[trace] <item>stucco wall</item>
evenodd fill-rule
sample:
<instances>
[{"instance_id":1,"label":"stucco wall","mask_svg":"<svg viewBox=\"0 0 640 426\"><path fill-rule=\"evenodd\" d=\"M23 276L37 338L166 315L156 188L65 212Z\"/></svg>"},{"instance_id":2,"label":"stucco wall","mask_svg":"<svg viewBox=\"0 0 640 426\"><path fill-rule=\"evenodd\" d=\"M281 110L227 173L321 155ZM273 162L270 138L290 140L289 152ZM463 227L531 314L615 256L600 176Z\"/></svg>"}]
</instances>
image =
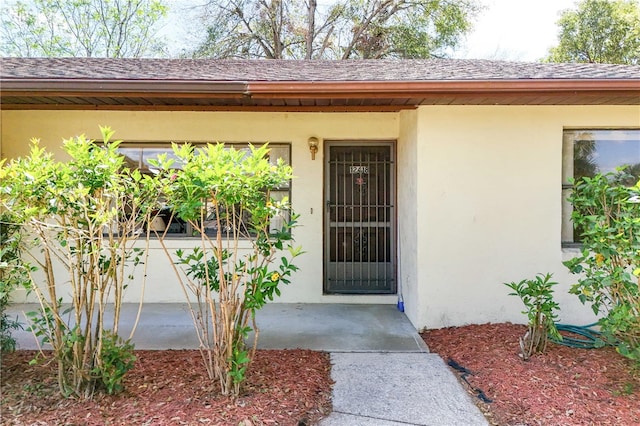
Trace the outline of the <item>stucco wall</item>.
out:
<instances>
[{"instance_id":1,"label":"stucco wall","mask_svg":"<svg viewBox=\"0 0 640 426\"><path fill-rule=\"evenodd\" d=\"M418 241L418 222L421 212L417 209L419 185L418 152L420 148L418 141L417 110L400 112L400 125L397 152L398 166L397 170L398 234L398 270L399 290L404 301L405 313L412 323L417 324L421 321L419 316L423 311L420 307L421 300L418 286L421 281L418 277L418 263L419 255L418 250L421 246Z\"/></svg>"},{"instance_id":2,"label":"stucco wall","mask_svg":"<svg viewBox=\"0 0 640 426\"><path fill-rule=\"evenodd\" d=\"M109 125L117 131L116 138L135 141L253 141L290 142L295 176L292 191L293 207L302 215L295 239L308 252L297 262L301 268L291 286L284 288L281 302L396 303L396 296L322 296L323 145L312 162L307 145L308 136L332 140L397 140L397 195L400 281L407 315L417 328L504 321L525 322L521 304L502 283L532 277L539 272L551 272L561 284L555 293L562 306L561 321L580 324L593 321L591 311L566 292L574 280L561 263L572 251L560 248L561 210L562 134L563 128L640 127L640 106L571 107L535 106L426 106L400 113L264 113L44 111L2 111L1 155L9 158L27 153L29 138L38 137L55 152L63 138L82 133L98 138L98 125ZM157 245L151 252L148 284L144 300L151 303L184 300L166 260ZM139 300L140 289L133 285L127 293L127 301ZM188 247L188 240L174 240L173 247Z\"/></svg>"},{"instance_id":3,"label":"stucco wall","mask_svg":"<svg viewBox=\"0 0 640 426\"><path fill-rule=\"evenodd\" d=\"M296 177L292 185L292 201L294 209L301 214L300 228L296 230L296 241L307 252L296 261L301 270L293 277L292 284L283 288L281 302L389 303L396 303L396 296L322 296L323 205L323 148L322 143L315 161L311 160L307 140L311 135L326 140L396 140L398 132L398 115L387 113L315 114L207 112L118 112L82 111L2 111L2 156L7 159L28 153L29 140L34 137L40 138L43 145L59 155L61 139L84 133L91 138L100 138L98 125L107 125L116 131L115 138L131 141L170 141L283 142L292 143L292 163ZM157 244L153 244L149 261L148 280L144 300L148 302L184 301L184 297L174 278L173 272ZM138 285L132 285L126 293L127 301L139 301L140 289ZM188 247L192 242L183 239L172 241L173 248Z\"/></svg>"},{"instance_id":4,"label":"stucco wall","mask_svg":"<svg viewBox=\"0 0 640 426\"><path fill-rule=\"evenodd\" d=\"M560 283L555 295L562 305L561 321L580 324L593 321L591 310L580 305L576 297L566 293L573 280L560 262L571 255L570 251L561 249L561 198L562 142L563 128L572 128L640 126L640 110L639 106L619 107L431 106L424 106L418 110L419 148L418 168L421 172L418 193L420 219L417 224L420 257L417 263L417 284L422 309L414 323L417 327L439 327L473 323L504 321L523 322L522 305L517 297L507 295L509 291L502 283L534 277L536 273L551 272Z\"/></svg>"}]
</instances>

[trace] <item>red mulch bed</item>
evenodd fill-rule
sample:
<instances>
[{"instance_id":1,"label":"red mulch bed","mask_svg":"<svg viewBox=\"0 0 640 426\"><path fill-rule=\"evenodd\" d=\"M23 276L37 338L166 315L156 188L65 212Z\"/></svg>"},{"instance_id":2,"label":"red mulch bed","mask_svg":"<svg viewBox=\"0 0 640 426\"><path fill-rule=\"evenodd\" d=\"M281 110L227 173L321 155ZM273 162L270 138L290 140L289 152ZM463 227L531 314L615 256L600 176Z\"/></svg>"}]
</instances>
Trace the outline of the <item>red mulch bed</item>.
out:
<instances>
[{"instance_id":1,"label":"red mulch bed","mask_svg":"<svg viewBox=\"0 0 640 426\"><path fill-rule=\"evenodd\" d=\"M446 361L450 358L473 373L466 377L471 387L465 384L481 409L493 425L640 425L640 373L631 361L617 354L613 348L591 349L578 349L550 343L546 353L533 356L530 360L524 361L518 356L519 346L518 340L526 331L526 326L509 324L484 324L424 331L422 335L432 352L437 353ZM484 403L475 397L477 393L473 388L482 390L493 403Z\"/></svg>"},{"instance_id":2,"label":"red mulch bed","mask_svg":"<svg viewBox=\"0 0 640 426\"><path fill-rule=\"evenodd\" d=\"M314 425L331 411L331 393L330 364L328 354L306 350L257 350L242 395L235 400L220 396L215 385L206 378L198 351L136 351L137 360L135 366L125 377L125 391L117 396L97 395L92 402L61 398L58 394L54 363L29 366L28 362L36 354L31 351L20 351L6 355L2 361L0 418L3 425L185 425Z\"/></svg>"}]
</instances>

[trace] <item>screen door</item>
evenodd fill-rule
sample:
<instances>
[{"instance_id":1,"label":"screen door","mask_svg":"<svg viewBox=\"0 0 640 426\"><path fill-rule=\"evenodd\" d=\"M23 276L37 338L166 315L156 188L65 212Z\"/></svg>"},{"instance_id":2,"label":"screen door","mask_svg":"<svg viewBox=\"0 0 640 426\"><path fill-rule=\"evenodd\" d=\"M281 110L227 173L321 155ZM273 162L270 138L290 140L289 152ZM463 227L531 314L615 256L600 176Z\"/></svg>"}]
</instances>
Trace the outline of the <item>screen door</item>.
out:
<instances>
[{"instance_id":1,"label":"screen door","mask_svg":"<svg viewBox=\"0 0 640 426\"><path fill-rule=\"evenodd\" d=\"M395 171L393 142L365 142L359 143L327 142L325 160L325 243L324 292L350 294L387 294L396 292L395 277Z\"/></svg>"}]
</instances>

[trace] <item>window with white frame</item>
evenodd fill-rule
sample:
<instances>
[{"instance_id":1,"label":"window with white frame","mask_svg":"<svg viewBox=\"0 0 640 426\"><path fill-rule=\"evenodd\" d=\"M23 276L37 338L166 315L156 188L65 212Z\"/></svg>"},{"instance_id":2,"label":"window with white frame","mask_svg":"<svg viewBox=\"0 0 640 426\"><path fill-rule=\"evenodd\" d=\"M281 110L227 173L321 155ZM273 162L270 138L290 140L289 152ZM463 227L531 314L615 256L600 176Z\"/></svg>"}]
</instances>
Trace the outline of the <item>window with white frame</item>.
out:
<instances>
[{"instance_id":1,"label":"window with white frame","mask_svg":"<svg viewBox=\"0 0 640 426\"><path fill-rule=\"evenodd\" d=\"M180 165L175 156L170 143L155 144L147 143L124 143L117 149L125 158L125 163L129 167L138 169L143 173L157 173L148 161L155 158L160 154L167 154L168 158L175 159L174 168L179 169ZM164 232L169 236L180 237L197 236L189 224L172 213L171 206L164 206L157 214L154 220L150 225L155 231ZM290 145L282 143L269 143L269 161L275 165L280 158L286 164L291 165ZM270 195L272 199L280 201L285 198L290 199L290 182L276 190L271 190ZM207 234L215 235L217 231L216 227L218 222L214 216L205 218L205 230ZM280 228L288 217L274 217L271 221L271 228ZM248 144L242 144L236 143L232 144L226 143L224 147L231 147L237 150L245 150L249 152ZM193 144L196 148L204 144Z\"/></svg>"},{"instance_id":2,"label":"window with white frame","mask_svg":"<svg viewBox=\"0 0 640 426\"><path fill-rule=\"evenodd\" d=\"M615 172L618 167L626 166L626 171L637 179L640 179L640 129L578 129L574 130L565 130L563 135L562 212L562 242L565 247L580 243L580 238L574 230L571 219L572 207L567 200L572 189L570 178L577 180L583 177L591 177L599 173Z\"/></svg>"}]
</instances>

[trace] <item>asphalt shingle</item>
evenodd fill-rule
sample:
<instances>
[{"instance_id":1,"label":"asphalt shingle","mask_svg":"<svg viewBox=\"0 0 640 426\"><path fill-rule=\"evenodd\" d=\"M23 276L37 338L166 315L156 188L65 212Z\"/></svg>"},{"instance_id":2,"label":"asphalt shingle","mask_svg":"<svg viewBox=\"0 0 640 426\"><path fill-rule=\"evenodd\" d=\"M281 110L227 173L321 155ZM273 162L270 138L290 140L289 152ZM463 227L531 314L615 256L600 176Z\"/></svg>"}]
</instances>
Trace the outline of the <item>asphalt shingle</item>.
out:
<instances>
[{"instance_id":1,"label":"asphalt shingle","mask_svg":"<svg viewBox=\"0 0 640 426\"><path fill-rule=\"evenodd\" d=\"M300 82L381 81L451 81L542 80L575 79L579 80L600 79L640 79L640 66L601 64L566 64L532 63L479 60L440 59L422 60L358 60L336 61L172 59L55 58L1 58L0 63L0 80L24 79L101 80L126 80L189 81L280 82L293 81Z\"/></svg>"}]
</instances>

